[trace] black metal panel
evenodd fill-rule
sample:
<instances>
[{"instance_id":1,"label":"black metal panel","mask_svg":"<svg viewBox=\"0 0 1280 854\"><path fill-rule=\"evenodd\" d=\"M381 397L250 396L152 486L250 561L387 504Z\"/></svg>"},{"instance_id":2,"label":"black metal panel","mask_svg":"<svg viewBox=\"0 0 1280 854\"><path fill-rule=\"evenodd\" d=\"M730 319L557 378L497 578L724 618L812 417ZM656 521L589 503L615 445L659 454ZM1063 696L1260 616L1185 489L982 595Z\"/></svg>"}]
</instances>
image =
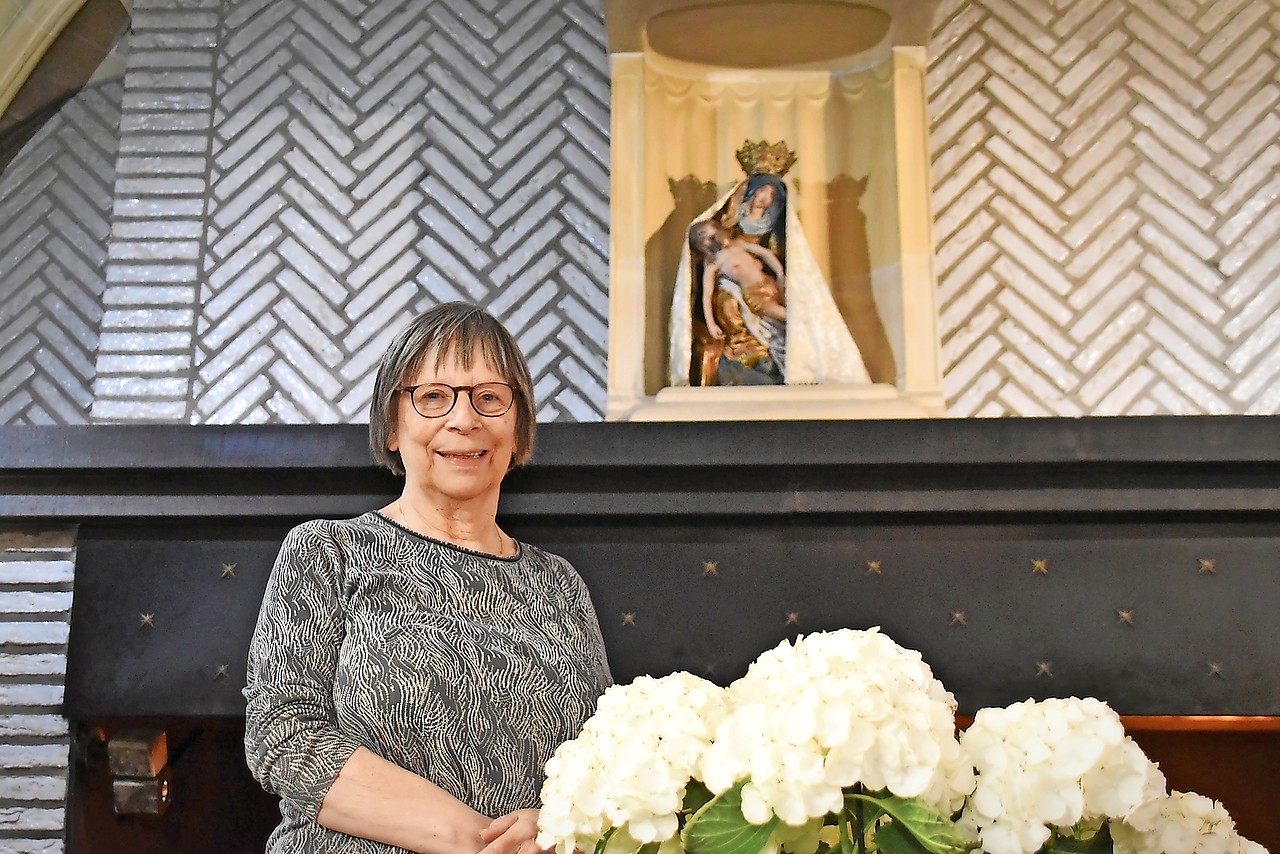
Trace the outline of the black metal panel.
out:
<instances>
[{"instance_id":1,"label":"black metal panel","mask_svg":"<svg viewBox=\"0 0 1280 854\"><path fill-rule=\"evenodd\" d=\"M1280 622L1274 618L1280 593L1280 525L911 525L816 523L628 526L626 530L547 525L528 526L524 534L568 556L581 569L594 594L618 677L685 669L723 683L737 677L760 651L802 632L877 625L904 646L918 649L960 701L963 714L1032 697L1087 695L1104 698L1123 714L1280 714ZM1214 560L1214 574L1200 571L1201 557ZM1034 571L1035 561L1044 561L1047 575ZM712 575L703 562L716 562Z\"/></svg>"},{"instance_id":2,"label":"black metal panel","mask_svg":"<svg viewBox=\"0 0 1280 854\"><path fill-rule=\"evenodd\" d=\"M879 624L900 643L920 649L968 710L1034 696L1089 694L1105 697L1125 714L1280 714L1280 630L1273 614L1280 597L1280 418L1234 418L542 426L534 465L512 474L503 490L502 521L514 534L571 557L592 586L618 678L685 668L727 682L763 649L800 631ZM81 520L66 707L75 716L240 714L245 648L270 563L287 526L314 516L350 516L388 501L397 481L369 465L363 427L230 428L159 426L119 428L0 428L0 515L30 520ZM235 578L221 578L223 563L237 564Z\"/></svg>"},{"instance_id":3,"label":"black metal panel","mask_svg":"<svg viewBox=\"0 0 1280 854\"><path fill-rule=\"evenodd\" d=\"M248 644L275 554L287 528L277 523L263 526L222 526L158 525L154 527L85 528L78 547L64 712L75 719L139 716L244 716L243 688Z\"/></svg>"}]
</instances>

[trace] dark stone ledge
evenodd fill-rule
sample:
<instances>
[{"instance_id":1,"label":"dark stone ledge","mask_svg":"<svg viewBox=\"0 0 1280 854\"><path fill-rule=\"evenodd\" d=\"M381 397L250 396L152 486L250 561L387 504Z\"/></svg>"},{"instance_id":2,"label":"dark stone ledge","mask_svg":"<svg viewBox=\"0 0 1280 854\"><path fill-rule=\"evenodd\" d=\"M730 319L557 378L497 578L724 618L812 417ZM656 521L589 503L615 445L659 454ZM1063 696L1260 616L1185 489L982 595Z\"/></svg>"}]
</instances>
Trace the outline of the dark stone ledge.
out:
<instances>
[{"instance_id":1,"label":"dark stone ledge","mask_svg":"<svg viewBox=\"0 0 1280 854\"><path fill-rule=\"evenodd\" d=\"M541 424L534 462L510 476L504 488L504 516L673 516L863 514L1187 514L1268 515L1280 508L1280 417L1219 417L640 424ZM363 425L251 426L105 426L0 428L0 517L53 520L270 517L289 518L357 513L398 492L396 479L372 465Z\"/></svg>"}]
</instances>

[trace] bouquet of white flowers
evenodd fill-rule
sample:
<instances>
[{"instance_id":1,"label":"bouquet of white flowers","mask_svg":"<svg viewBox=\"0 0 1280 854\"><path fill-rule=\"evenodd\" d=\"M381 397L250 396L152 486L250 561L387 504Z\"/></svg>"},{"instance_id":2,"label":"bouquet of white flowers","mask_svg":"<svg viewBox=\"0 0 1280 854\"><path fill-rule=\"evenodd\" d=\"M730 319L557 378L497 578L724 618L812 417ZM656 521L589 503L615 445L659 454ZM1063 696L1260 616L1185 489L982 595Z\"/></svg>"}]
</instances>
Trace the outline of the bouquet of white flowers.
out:
<instances>
[{"instance_id":1,"label":"bouquet of white flowers","mask_svg":"<svg viewBox=\"0 0 1280 854\"><path fill-rule=\"evenodd\" d=\"M696 769L726 708L724 689L687 673L676 673L657 679L642 676L627 686L613 685L600 698L596 711L578 738L562 744L547 763L538 841L544 847L555 846L560 854L592 851L610 836L617 835L616 847L637 850L640 846L673 838L679 829L677 817L683 806L687 785L696 775Z\"/></svg>"},{"instance_id":2,"label":"bouquet of white flowers","mask_svg":"<svg viewBox=\"0 0 1280 854\"><path fill-rule=\"evenodd\" d=\"M1266 854L1264 847L1238 835L1234 823L1221 803L1195 793L1184 793L1175 791L1148 801L1137 808L1122 822L1112 826L1116 854Z\"/></svg>"},{"instance_id":3,"label":"bouquet of white flowers","mask_svg":"<svg viewBox=\"0 0 1280 854\"><path fill-rule=\"evenodd\" d=\"M1002 709L981 709L962 738L955 735L955 702L917 652L900 647L878 630L843 630L800 637L764 653L726 690L684 672L609 688L579 737L561 746L547 764L538 843L564 854L824 854L838 848L838 854L966 854L975 848L995 854L1264 854L1266 850L1238 835L1221 805L1197 795L1166 794L1164 777L1123 730L1119 716L1095 698L1028 701Z\"/></svg>"},{"instance_id":4,"label":"bouquet of white flowers","mask_svg":"<svg viewBox=\"0 0 1280 854\"><path fill-rule=\"evenodd\" d=\"M1099 831L1100 819L1123 818L1148 799L1164 794L1165 781L1158 769L1125 733L1118 715L1100 700L1068 698L1021 702L1002 709L982 708L960 741L978 774L977 785L966 803L960 822L978 832L984 850L993 854L1030 854L1043 848L1054 832L1073 837L1082 822Z\"/></svg>"}]
</instances>

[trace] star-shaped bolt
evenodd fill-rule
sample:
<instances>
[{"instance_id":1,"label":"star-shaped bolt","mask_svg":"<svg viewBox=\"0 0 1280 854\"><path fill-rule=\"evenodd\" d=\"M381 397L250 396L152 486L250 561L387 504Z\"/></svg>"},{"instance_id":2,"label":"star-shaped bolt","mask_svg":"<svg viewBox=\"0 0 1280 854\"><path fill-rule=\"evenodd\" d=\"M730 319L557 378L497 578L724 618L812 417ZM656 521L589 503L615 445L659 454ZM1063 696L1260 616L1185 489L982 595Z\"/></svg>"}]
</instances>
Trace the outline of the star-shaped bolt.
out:
<instances>
[{"instance_id":1,"label":"star-shaped bolt","mask_svg":"<svg viewBox=\"0 0 1280 854\"><path fill-rule=\"evenodd\" d=\"M1216 573L1216 563L1214 559L1208 558L1200 558L1198 562L1198 572L1201 574L1209 574L1211 575Z\"/></svg>"},{"instance_id":2,"label":"star-shaped bolt","mask_svg":"<svg viewBox=\"0 0 1280 854\"><path fill-rule=\"evenodd\" d=\"M868 575L882 575L882 563L878 560L868 560L866 562Z\"/></svg>"},{"instance_id":3,"label":"star-shaped bolt","mask_svg":"<svg viewBox=\"0 0 1280 854\"><path fill-rule=\"evenodd\" d=\"M718 567L718 561L703 561L702 566L704 575L713 577L718 576L719 572Z\"/></svg>"},{"instance_id":4,"label":"star-shaped bolt","mask_svg":"<svg viewBox=\"0 0 1280 854\"><path fill-rule=\"evenodd\" d=\"M221 567L221 579L235 578L238 564L232 563L223 563Z\"/></svg>"},{"instance_id":5,"label":"star-shaped bolt","mask_svg":"<svg viewBox=\"0 0 1280 854\"><path fill-rule=\"evenodd\" d=\"M625 612L622 616L622 626L633 627L636 625L636 614L631 612Z\"/></svg>"},{"instance_id":6,"label":"star-shaped bolt","mask_svg":"<svg viewBox=\"0 0 1280 854\"><path fill-rule=\"evenodd\" d=\"M1050 661L1038 661L1036 677L1046 676L1053 679L1053 663Z\"/></svg>"},{"instance_id":7,"label":"star-shaped bolt","mask_svg":"<svg viewBox=\"0 0 1280 854\"><path fill-rule=\"evenodd\" d=\"M1130 626L1134 626L1134 614L1133 610L1125 609L1116 610L1118 623Z\"/></svg>"},{"instance_id":8,"label":"star-shaped bolt","mask_svg":"<svg viewBox=\"0 0 1280 854\"><path fill-rule=\"evenodd\" d=\"M1048 559L1034 559L1032 562L1032 571L1034 574L1045 575L1049 574Z\"/></svg>"},{"instance_id":9,"label":"star-shaped bolt","mask_svg":"<svg viewBox=\"0 0 1280 854\"><path fill-rule=\"evenodd\" d=\"M229 664L219 664L214 675L214 680L229 678Z\"/></svg>"},{"instance_id":10,"label":"star-shaped bolt","mask_svg":"<svg viewBox=\"0 0 1280 854\"><path fill-rule=\"evenodd\" d=\"M965 611L951 611L951 624L963 627L967 627L967 617Z\"/></svg>"},{"instance_id":11,"label":"star-shaped bolt","mask_svg":"<svg viewBox=\"0 0 1280 854\"><path fill-rule=\"evenodd\" d=\"M139 612L140 628L155 628L155 613L143 613Z\"/></svg>"},{"instance_id":12,"label":"star-shaped bolt","mask_svg":"<svg viewBox=\"0 0 1280 854\"><path fill-rule=\"evenodd\" d=\"M798 612L792 611L787 613L786 621L786 625L798 625L800 620L800 616Z\"/></svg>"},{"instance_id":13,"label":"star-shaped bolt","mask_svg":"<svg viewBox=\"0 0 1280 854\"><path fill-rule=\"evenodd\" d=\"M1217 662L1210 662L1208 665L1210 675L1220 678L1225 679L1223 667L1221 663Z\"/></svg>"}]
</instances>

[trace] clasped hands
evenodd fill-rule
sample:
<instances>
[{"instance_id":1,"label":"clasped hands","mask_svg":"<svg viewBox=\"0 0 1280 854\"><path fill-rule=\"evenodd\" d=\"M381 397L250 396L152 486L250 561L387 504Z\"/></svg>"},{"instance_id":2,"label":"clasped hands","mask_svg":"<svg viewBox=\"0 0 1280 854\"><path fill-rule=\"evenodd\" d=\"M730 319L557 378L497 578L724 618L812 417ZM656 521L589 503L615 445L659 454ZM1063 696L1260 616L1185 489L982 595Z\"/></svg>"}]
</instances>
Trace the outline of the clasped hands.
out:
<instances>
[{"instance_id":1,"label":"clasped hands","mask_svg":"<svg viewBox=\"0 0 1280 854\"><path fill-rule=\"evenodd\" d=\"M537 845L536 838L538 831L538 809L521 809L496 818L480 831L480 839L486 845L479 854L537 854L544 851L549 852L554 849L543 849Z\"/></svg>"}]
</instances>

